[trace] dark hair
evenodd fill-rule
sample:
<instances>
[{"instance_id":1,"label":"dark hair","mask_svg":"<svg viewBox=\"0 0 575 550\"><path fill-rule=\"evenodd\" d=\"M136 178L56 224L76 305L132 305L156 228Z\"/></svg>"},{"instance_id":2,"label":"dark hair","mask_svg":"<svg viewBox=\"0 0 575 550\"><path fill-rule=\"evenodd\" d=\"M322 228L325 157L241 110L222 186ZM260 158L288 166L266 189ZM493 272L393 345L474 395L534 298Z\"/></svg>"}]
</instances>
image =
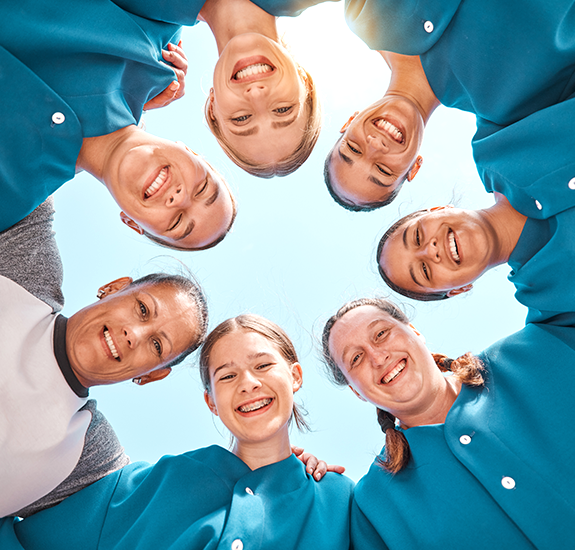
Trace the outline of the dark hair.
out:
<instances>
[{"instance_id":1,"label":"dark hair","mask_svg":"<svg viewBox=\"0 0 575 550\"><path fill-rule=\"evenodd\" d=\"M158 286L161 285L171 286L184 293L195 306L198 327L196 333L194 334L188 347L174 359L162 367L164 368L170 368L180 363L201 345L206 336L208 323L208 312L206 299L202 289L198 282L190 275L186 276L163 273L153 273L144 276L132 282L128 288L146 285Z\"/></svg>"},{"instance_id":2,"label":"dark hair","mask_svg":"<svg viewBox=\"0 0 575 550\"><path fill-rule=\"evenodd\" d=\"M235 221L237 213L237 207L235 199L229 188L225 185L226 188L230 194L232 202L232 217L228 226L223 234L210 243L201 247L190 248L180 247L176 245L168 243L159 237L143 229L143 235L156 244L169 249L181 251L200 251L209 249L222 242L230 231Z\"/></svg>"},{"instance_id":3,"label":"dark hair","mask_svg":"<svg viewBox=\"0 0 575 550\"><path fill-rule=\"evenodd\" d=\"M289 337L281 327L266 318L253 314L244 314L228 319L220 324L209 333L200 352L199 363L201 380L206 391L211 394L211 387L209 367L210 354L215 344L223 337L237 331L254 332L259 334L274 344L285 360L290 364L299 362L295 348ZM301 431L309 431L310 427L304 417L308 414L305 410L294 402L292 417L297 427Z\"/></svg>"},{"instance_id":4,"label":"dark hair","mask_svg":"<svg viewBox=\"0 0 575 550\"><path fill-rule=\"evenodd\" d=\"M307 109L307 119L302 139L294 151L281 160L275 163L256 163L235 151L225 138L218 122L213 112L212 96L208 96L204 108L205 118L209 128L227 156L240 168L252 175L263 178L271 178L275 176L286 176L298 169L308 158L316 144L321 130L321 107L314 82L310 74L296 63L301 78L306 88L305 108Z\"/></svg>"},{"instance_id":5,"label":"dark hair","mask_svg":"<svg viewBox=\"0 0 575 550\"><path fill-rule=\"evenodd\" d=\"M391 280L381 265L380 258L385 244L390 237L403 225L407 222L428 212L424 209L408 214L397 221L390 227L389 227L380 240L376 252L376 262L378 267L378 271L381 277L387 285L391 289L399 294L412 299L420 301L436 301L446 299L450 297L446 291L429 292L427 293L414 291L402 288Z\"/></svg>"},{"instance_id":6,"label":"dark hair","mask_svg":"<svg viewBox=\"0 0 575 550\"><path fill-rule=\"evenodd\" d=\"M369 202L362 205L358 205L339 196L334 189L331 179L331 174L330 172L332 155L341 140L343 136L341 136L337 141L326 157L324 165L324 179L329 193L335 202L347 210L355 212L368 212L385 206L391 203L396 197L405 181L406 177L402 179L391 193L390 193L385 200Z\"/></svg>"},{"instance_id":7,"label":"dark hair","mask_svg":"<svg viewBox=\"0 0 575 550\"><path fill-rule=\"evenodd\" d=\"M377 307L402 323L409 324L409 318L393 303L384 299L371 299L365 298L346 303L327 321L322 334L322 345L323 359L326 366L326 370L331 380L338 385L345 386L349 383L331 355L329 348L329 339L331 331L335 323L351 310L359 307L369 305ZM386 436L385 449L385 457L378 456L377 461L386 471L394 474L406 467L411 456L409 444L402 431L395 429L396 417L383 409L376 408L378 422ZM451 371L456 378L463 384L470 386L480 386L485 383L482 374L483 366L480 360L469 352L454 360L444 355L431 353L436 364L441 371Z\"/></svg>"}]
</instances>

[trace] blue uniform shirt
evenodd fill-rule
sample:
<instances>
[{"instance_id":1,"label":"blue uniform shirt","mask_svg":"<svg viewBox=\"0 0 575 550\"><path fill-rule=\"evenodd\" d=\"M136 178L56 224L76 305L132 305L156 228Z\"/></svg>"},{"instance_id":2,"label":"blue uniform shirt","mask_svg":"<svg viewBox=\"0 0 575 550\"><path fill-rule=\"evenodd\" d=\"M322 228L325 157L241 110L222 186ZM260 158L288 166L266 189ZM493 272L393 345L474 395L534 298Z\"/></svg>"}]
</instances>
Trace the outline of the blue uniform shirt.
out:
<instances>
[{"instance_id":1,"label":"blue uniform shirt","mask_svg":"<svg viewBox=\"0 0 575 550\"><path fill-rule=\"evenodd\" d=\"M293 455L284 460L252 471L242 460L221 447L213 446L177 456L166 456L153 466L141 463L132 464L68 498L62 504L15 523L8 517L0 527L0 546L3 550L118 549L196 549L295 550L347 550L349 546L349 518L353 484L347 477L329 473L318 483L306 474L304 465Z\"/></svg>"},{"instance_id":2,"label":"blue uniform shirt","mask_svg":"<svg viewBox=\"0 0 575 550\"><path fill-rule=\"evenodd\" d=\"M407 468L395 475L388 474L375 463L356 487L352 512L352 544L357 548L404 550L408 548L446 549L526 549L553 550L572 547L575 521L575 478L572 471L575 458L575 425L571 422L575 381L570 370L575 361L575 328L530 324L520 331L494 344L479 356L486 368L486 387L474 389L464 386L447 416L445 424L414 427L404 432L412 450L412 459Z\"/></svg>"}]
</instances>

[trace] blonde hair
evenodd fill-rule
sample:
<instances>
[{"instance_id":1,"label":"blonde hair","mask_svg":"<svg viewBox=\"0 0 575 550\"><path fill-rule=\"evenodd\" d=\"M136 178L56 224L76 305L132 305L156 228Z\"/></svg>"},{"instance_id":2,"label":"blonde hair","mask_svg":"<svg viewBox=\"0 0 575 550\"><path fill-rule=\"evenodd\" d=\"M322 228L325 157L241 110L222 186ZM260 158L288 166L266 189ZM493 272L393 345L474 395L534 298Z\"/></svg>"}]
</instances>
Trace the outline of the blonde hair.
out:
<instances>
[{"instance_id":1,"label":"blonde hair","mask_svg":"<svg viewBox=\"0 0 575 550\"><path fill-rule=\"evenodd\" d=\"M319 137L321 129L321 106L312 77L303 67L297 65L299 75L306 87L306 94L305 107L307 111L307 118L302 140L293 152L281 160L275 163L256 163L235 151L231 145L224 137L220 126L213 112L213 98L209 94L204 109L206 122L210 130L227 156L240 168L252 175L263 178L270 178L276 176L286 176L298 169L307 159L311 153Z\"/></svg>"}]
</instances>

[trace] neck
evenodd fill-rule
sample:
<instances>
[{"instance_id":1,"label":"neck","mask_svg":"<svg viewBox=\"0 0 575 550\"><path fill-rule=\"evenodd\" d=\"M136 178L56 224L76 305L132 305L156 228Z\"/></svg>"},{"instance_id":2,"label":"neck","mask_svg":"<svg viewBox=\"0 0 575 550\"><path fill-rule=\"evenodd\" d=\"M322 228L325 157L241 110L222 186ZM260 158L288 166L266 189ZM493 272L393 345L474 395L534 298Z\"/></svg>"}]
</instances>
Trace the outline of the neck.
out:
<instances>
[{"instance_id":1,"label":"neck","mask_svg":"<svg viewBox=\"0 0 575 550\"><path fill-rule=\"evenodd\" d=\"M230 40L236 36L247 33L256 33L261 34L279 43L276 25L276 18L263 10L249 0L206 0L199 14L199 19L205 21L209 26L217 43L218 53L220 55Z\"/></svg>"},{"instance_id":2,"label":"neck","mask_svg":"<svg viewBox=\"0 0 575 550\"><path fill-rule=\"evenodd\" d=\"M271 439L263 442L249 442L236 440L232 452L248 465L252 470L281 461L290 456L291 452L292 454L287 427L285 429Z\"/></svg>"},{"instance_id":3,"label":"neck","mask_svg":"<svg viewBox=\"0 0 575 550\"><path fill-rule=\"evenodd\" d=\"M407 428L424 425L440 424L444 423L448 413L460 392L461 388L461 383L455 376L449 376L445 377L440 371L437 372L441 378L432 393L430 391L430 399L418 410L412 413L397 415L400 419L402 427Z\"/></svg>"},{"instance_id":4,"label":"neck","mask_svg":"<svg viewBox=\"0 0 575 550\"><path fill-rule=\"evenodd\" d=\"M391 76L390 83L385 95L399 95L412 101L417 107L425 123L427 123L431 115L440 104L429 84L421 64L419 56L407 56L385 51L380 51L380 53L387 63L391 70Z\"/></svg>"},{"instance_id":5,"label":"neck","mask_svg":"<svg viewBox=\"0 0 575 550\"><path fill-rule=\"evenodd\" d=\"M111 133L100 136L89 138L84 138L80 152L76 164L76 172L83 170L87 171L97 179L102 182L104 181L104 176L110 158L115 149L128 138L134 134L143 131L134 125L130 125Z\"/></svg>"},{"instance_id":6,"label":"neck","mask_svg":"<svg viewBox=\"0 0 575 550\"><path fill-rule=\"evenodd\" d=\"M477 211L489 224L492 228L496 237L497 247L494 247L493 266L507 262L511 254L516 246L527 219L527 217L516 211L510 204L506 197L498 193L494 193L496 202L492 207Z\"/></svg>"}]
</instances>

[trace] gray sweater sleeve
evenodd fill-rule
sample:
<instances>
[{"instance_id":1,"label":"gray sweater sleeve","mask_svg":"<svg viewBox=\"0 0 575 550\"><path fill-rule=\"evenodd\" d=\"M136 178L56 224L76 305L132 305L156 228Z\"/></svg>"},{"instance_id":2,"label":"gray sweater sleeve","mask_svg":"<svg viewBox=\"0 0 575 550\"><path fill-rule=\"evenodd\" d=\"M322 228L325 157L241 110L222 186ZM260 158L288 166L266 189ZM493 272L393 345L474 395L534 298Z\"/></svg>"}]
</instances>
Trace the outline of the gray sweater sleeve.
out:
<instances>
[{"instance_id":1,"label":"gray sweater sleeve","mask_svg":"<svg viewBox=\"0 0 575 550\"><path fill-rule=\"evenodd\" d=\"M122 468L130 462L129 458L125 453L112 427L104 416L97 408L96 400L89 400L81 410L89 410L92 415L92 420L88 428L85 438L85 444L79 462L71 474L58 486L48 494L22 509L13 515L26 517L45 509L57 505L66 498L113 472Z\"/></svg>"},{"instance_id":2,"label":"gray sweater sleeve","mask_svg":"<svg viewBox=\"0 0 575 550\"><path fill-rule=\"evenodd\" d=\"M47 304L56 312L62 309L64 302L62 291L63 271L61 259L55 239L55 234L52 228L54 210L52 197L48 199L25 218L13 226L0 233L0 275L10 279Z\"/></svg>"}]
</instances>

